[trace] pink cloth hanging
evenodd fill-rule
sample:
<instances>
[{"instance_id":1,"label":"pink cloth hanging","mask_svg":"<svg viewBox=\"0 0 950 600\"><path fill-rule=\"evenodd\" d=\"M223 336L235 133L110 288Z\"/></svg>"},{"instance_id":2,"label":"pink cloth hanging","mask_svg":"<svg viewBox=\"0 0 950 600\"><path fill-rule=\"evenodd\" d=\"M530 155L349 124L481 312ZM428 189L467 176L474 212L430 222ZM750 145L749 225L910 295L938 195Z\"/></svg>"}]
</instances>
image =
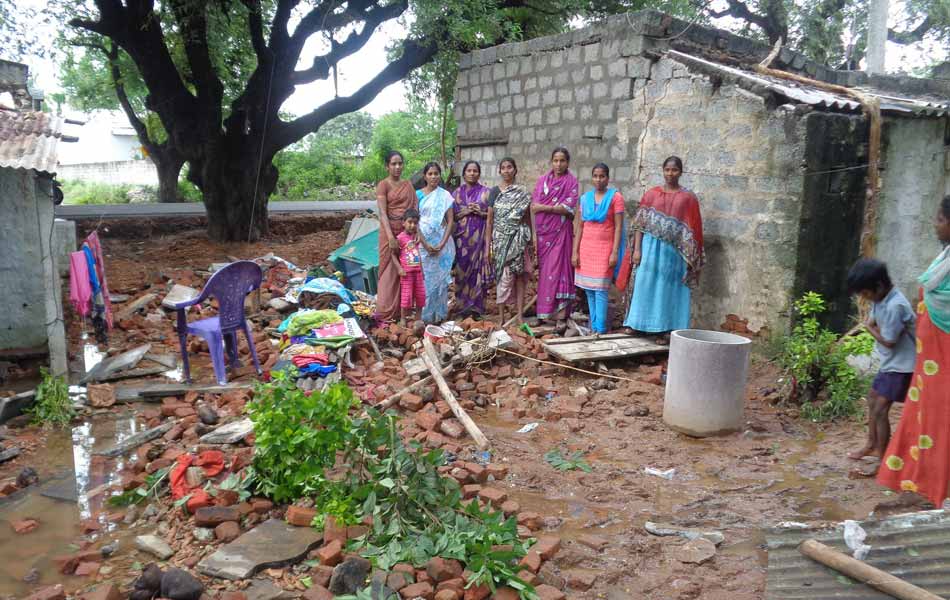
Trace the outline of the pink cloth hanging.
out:
<instances>
[{"instance_id":1,"label":"pink cloth hanging","mask_svg":"<svg viewBox=\"0 0 950 600\"><path fill-rule=\"evenodd\" d=\"M85 242L93 251L95 258L98 278L105 307L105 320L109 329L113 329L113 317L110 300L100 242L96 231L94 231L86 238Z\"/></svg>"},{"instance_id":2,"label":"pink cloth hanging","mask_svg":"<svg viewBox=\"0 0 950 600\"><path fill-rule=\"evenodd\" d=\"M83 317L87 316L90 312L92 292L89 276L87 259L84 251L80 251L70 253L70 301L76 311Z\"/></svg>"}]
</instances>

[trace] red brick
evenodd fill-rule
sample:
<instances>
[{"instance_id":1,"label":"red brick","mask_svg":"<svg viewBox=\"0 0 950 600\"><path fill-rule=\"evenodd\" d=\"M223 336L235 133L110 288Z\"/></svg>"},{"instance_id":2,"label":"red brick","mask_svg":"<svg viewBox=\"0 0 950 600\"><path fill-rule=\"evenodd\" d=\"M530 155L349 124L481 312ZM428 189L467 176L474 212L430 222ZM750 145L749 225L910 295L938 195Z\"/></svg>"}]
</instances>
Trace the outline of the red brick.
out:
<instances>
[{"instance_id":1,"label":"red brick","mask_svg":"<svg viewBox=\"0 0 950 600\"><path fill-rule=\"evenodd\" d=\"M392 572L387 575L386 583L387 587L396 592L398 592L403 588L415 582L414 578L414 574L411 574L403 572Z\"/></svg>"},{"instance_id":2,"label":"red brick","mask_svg":"<svg viewBox=\"0 0 950 600\"><path fill-rule=\"evenodd\" d=\"M324 587L328 587L333 573L333 568L326 565L316 565L310 572L310 576L313 583Z\"/></svg>"},{"instance_id":3,"label":"red brick","mask_svg":"<svg viewBox=\"0 0 950 600\"><path fill-rule=\"evenodd\" d=\"M541 555L544 560L550 560L558 551L561 545L561 541L559 537L553 536L541 536L536 544L531 549Z\"/></svg>"},{"instance_id":4,"label":"red brick","mask_svg":"<svg viewBox=\"0 0 950 600\"><path fill-rule=\"evenodd\" d=\"M510 516L516 513L521 509L519 503L513 500L507 500L500 504L500 510L504 513L506 517Z\"/></svg>"},{"instance_id":5,"label":"red brick","mask_svg":"<svg viewBox=\"0 0 950 600\"><path fill-rule=\"evenodd\" d=\"M487 481L488 476L488 472L485 467L482 466L477 463L470 462L462 463L462 467L469 471L472 475L474 481L483 484Z\"/></svg>"},{"instance_id":6,"label":"red brick","mask_svg":"<svg viewBox=\"0 0 950 600\"><path fill-rule=\"evenodd\" d=\"M327 516L325 520L324 533L324 543L327 544L335 540L345 543L347 539L347 527L341 524L337 524L335 517L331 516Z\"/></svg>"},{"instance_id":7,"label":"red brick","mask_svg":"<svg viewBox=\"0 0 950 600\"><path fill-rule=\"evenodd\" d=\"M240 527L237 522L229 521L220 524L215 527L214 533L217 540L227 543L237 539L241 533Z\"/></svg>"},{"instance_id":8,"label":"red brick","mask_svg":"<svg viewBox=\"0 0 950 600\"><path fill-rule=\"evenodd\" d=\"M342 560L342 552L343 546L341 541L337 540L333 540L318 550L317 557L320 563L324 565L333 566L339 564Z\"/></svg>"},{"instance_id":9,"label":"red brick","mask_svg":"<svg viewBox=\"0 0 950 600\"><path fill-rule=\"evenodd\" d=\"M400 596L405 599L410 600L414 598L421 597L427 600L434 600L434 590L432 585L427 582L419 582L402 588L399 592Z\"/></svg>"},{"instance_id":10,"label":"red brick","mask_svg":"<svg viewBox=\"0 0 950 600\"><path fill-rule=\"evenodd\" d=\"M531 530L539 530L542 526L542 520L539 514L531 511L523 511L518 514L517 519L518 524L526 527Z\"/></svg>"},{"instance_id":11,"label":"red brick","mask_svg":"<svg viewBox=\"0 0 950 600\"><path fill-rule=\"evenodd\" d=\"M229 521L238 521L242 515L236 507L231 506L227 507L217 506L208 506L199 508L195 512L195 525L199 527L215 527L220 524Z\"/></svg>"},{"instance_id":12,"label":"red brick","mask_svg":"<svg viewBox=\"0 0 950 600\"><path fill-rule=\"evenodd\" d=\"M476 390L482 394L493 395L496 391L496 381L484 381L477 384Z\"/></svg>"},{"instance_id":13,"label":"red brick","mask_svg":"<svg viewBox=\"0 0 950 600\"><path fill-rule=\"evenodd\" d=\"M542 394L542 390L540 386L536 384L528 384L523 387L521 391L521 395L527 397L533 396L538 396Z\"/></svg>"},{"instance_id":14,"label":"red brick","mask_svg":"<svg viewBox=\"0 0 950 600\"><path fill-rule=\"evenodd\" d=\"M118 587L112 584L102 584L90 591L85 593L81 596L81 600L123 600L124 597ZM219 600L229 600L223 597L219 597Z\"/></svg>"},{"instance_id":15,"label":"red brick","mask_svg":"<svg viewBox=\"0 0 950 600\"><path fill-rule=\"evenodd\" d=\"M171 466L175 462L170 459L163 458L159 458L149 463L146 467L146 473L151 474L157 472L157 471Z\"/></svg>"},{"instance_id":16,"label":"red brick","mask_svg":"<svg viewBox=\"0 0 950 600\"><path fill-rule=\"evenodd\" d=\"M309 527L317 513L316 509L312 508L307 508L294 505L289 506L285 514L285 520L290 524L299 527Z\"/></svg>"},{"instance_id":17,"label":"red brick","mask_svg":"<svg viewBox=\"0 0 950 600\"><path fill-rule=\"evenodd\" d=\"M519 563L519 566L524 568L536 574L540 569L542 560L540 555L536 552L530 550L522 559Z\"/></svg>"},{"instance_id":18,"label":"red brick","mask_svg":"<svg viewBox=\"0 0 950 600\"><path fill-rule=\"evenodd\" d=\"M433 431L438 427L441 421L441 417L437 414L433 412L422 411L415 414L414 422L422 429L428 431Z\"/></svg>"},{"instance_id":19,"label":"red brick","mask_svg":"<svg viewBox=\"0 0 950 600\"><path fill-rule=\"evenodd\" d=\"M101 558L101 553L97 550L86 550L71 555L54 558L54 561L59 567L60 572L65 575L69 575L73 574L80 563L85 562L92 562Z\"/></svg>"},{"instance_id":20,"label":"red brick","mask_svg":"<svg viewBox=\"0 0 950 600\"><path fill-rule=\"evenodd\" d=\"M573 589L584 591L588 590L593 586L598 576L593 572L582 570L568 570L565 575L567 586Z\"/></svg>"},{"instance_id":21,"label":"red brick","mask_svg":"<svg viewBox=\"0 0 950 600\"><path fill-rule=\"evenodd\" d=\"M262 499L255 499L257 500L252 500L251 505L253 512L260 514L264 514L268 512L273 508L273 504L270 500Z\"/></svg>"},{"instance_id":22,"label":"red brick","mask_svg":"<svg viewBox=\"0 0 950 600\"><path fill-rule=\"evenodd\" d=\"M406 393L401 396L399 403L403 409L413 411L418 411L422 409L425 403L422 397L411 393Z\"/></svg>"},{"instance_id":23,"label":"red brick","mask_svg":"<svg viewBox=\"0 0 950 600\"><path fill-rule=\"evenodd\" d=\"M585 534L578 537L577 541L581 544L598 551L603 551L608 545L607 539L599 536L589 534Z\"/></svg>"},{"instance_id":24,"label":"red brick","mask_svg":"<svg viewBox=\"0 0 950 600\"><path fill-rule=\"evenodd\" d=\"M457 591L449 589L445 589L440 591L437 591L434 597L435 600L457 600L461 597Z\"/></svg>"},{"instance_id":25,"label":"red brick","mask_svg":"<svg viewBox=\"0 0 950 600\"><path fill-rule=\"evenodd\" d=\"M566 597L564 593L549 585L545 584L540 585L535 587L535 592L537 593L539 600L564 600Z\"/></svg>"},{"instance_id":26,"label":"red brick","mask_svg":"<svg viewBox=\"0 0 950 600\"><path fill-rule=\"evenodd\" d=\"M462 577L458 577L437 583L436 592L448 589L456 591L460 596L464 593L465 585L466 585L465 581Z\"/></svg>"},{"instance_id":27,"label":"red brick","mask_svg":"<svg viewBox=\"0 0 950 600\"><path fill-rule=\"evenodd\" d=\"M482 488L478 495L479 499L497 508L501 506L507 499L507 493L501 490L494 488Z\"/></svg>"},{"instance_id":28,"label":"red brick","mask_svg":"<svg viewBox=\"0 0 950 600\"><path fill-rule=\"evenodd\" d=\"M434 557L428 561L426 568L427 574L437 583L461 577L463 571L462 566L458 561L439 557Z\"/></svg>"},{"instance_id":29,"label":"red brick","mask_svg":"<svg viewBox=\"0 0 950 600\"><path fill-rule=\"evenodd\" d=\"M495 593L491 596L492 600L519 600L520 596L518 592L512 588L505 586L496 589Z\"/></svg>"},{"instance_id":30,"label":"red brick","mask_svg":"<svg viewBox=\"0 0 950 600\"><path fill-rule=\"evenodd\" d=\"M453 414L452 410L448 403L443 400L439 400L433 404L436 411L443 419L450 418Z\"/></svg>"},{"instance_id":31,"label":"red brick","mask_svg":"<svg viewBox=\"0 0 950 600\"><path fill-rule=\"evenodd\" d=\"M478 484L471 484L462 486L463 498L468 499L474 498L478 496L482 488L482 486Z\"/></svg>"},{"instance_id":32,"label":"red brick","mask_svg":"<svg viewBox=\"0 0 950 600\"><path fill-rule=\"evenodd\" d=\"M494 464L490 464L485 467L489 475L496 480L503 480L507 477L508 471L508 467L500 465Z\"/></svg>"},{"instance_id":33,"label":"red brick","mask_svg":"<svg viewBox=\"0 0 950 600\"><path fill-rule=\"evenodd\" d=\"M322 586L315 584L302 593L302 598L305 600L333 600L334 596L328 589Z\"/></svg>"},{"instance_id":34,"label":"red brick","mask_svg":"<svg viewBox=\"0 0 950 600\"><path fill-rule=\"evenodd\" d=\"M465 430L462 424L458 421L454 419L448 419L450 420L445 420L440 423L440 431L447 436L454 439L459 439L465 435Z\"/></svg>"},{"instance_id":35,"label":"red brick","mask_svg":"<svg viewBox=\"0 0 950 600\"><path fill-rule=\"evenodd\" d=\"M11 521L10 524L14 532L21 535L29 533L35 530L39 525L39 521L32 519L22 519L24 520Z\"/></svg>"},{"instance_id":36,"label":"red brick","mask_svg":"<svg viewBox=\"0 0 950 600\"><path fill-rule=\"evenodd\" d=\"M51 586L47 586L26 597L24 600L65 600L65 594L63 586L60 584Z\"/></svg>"},{"instance_id":37,"label":"red brick","mask_svg":"<svg viewBox=\"0 0 950 600\"><path fill-rule=\"evenodd\" d=\"M525 569L523 569L518 572L517 577L526 583L530 585L536 585L540 582L538 576L534 573Z\"/></svg>"},{"instance_id":38,"label":"red brick","mask_svg":"<svg viewBox=\"0 0 950 600\"><path fill-rule=\"evenodd\" d=\"M472 586L466 589L464 595L464 600L483 600L487 598L491 595L491 589L486 585L482 584L477 586Z\"/></svg>"},{"instance_id":39,"label":"red brick","mask_svg":"<svg viewBox=\"0 0 950 600\"><path fill-rule=\"evenodd\" d=\"M82 562L78 564L74 575L79 576L84 576L93 575L97 574L100 568L100 563L96 562Z\"/></svg>"}]
</instances>

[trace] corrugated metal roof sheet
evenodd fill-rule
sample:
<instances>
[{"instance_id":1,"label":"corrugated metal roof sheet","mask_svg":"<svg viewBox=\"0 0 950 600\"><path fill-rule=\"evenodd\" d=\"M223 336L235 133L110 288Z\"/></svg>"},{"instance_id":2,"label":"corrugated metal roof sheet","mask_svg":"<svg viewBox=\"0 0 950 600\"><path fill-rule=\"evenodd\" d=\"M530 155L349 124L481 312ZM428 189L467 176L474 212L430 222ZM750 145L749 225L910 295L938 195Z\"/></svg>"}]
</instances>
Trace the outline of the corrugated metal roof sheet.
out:
<instances>
[{"instance_id":1,"label":"corrugated metal roof sheet","mask_svg":"<svg viewBox=\"0 0 950 600\"><path fill-rule=\"evenodd\" d=\"M40 171L55 172L57 164L56 147L62 136L63 119L43 112L0 110L0 167L34 169Z\"/></svg>"},{"instance_id":2,"label":"corrugated metal roof sheet","mask_svg":"<svg viewBox=\"0 0 950 600\"><path fill-rule=\"evenodd\" d=\"M696 69L708 75L714 73L721 75L725 79L742 87L757 92L768 90L774 92L800 103L832 109L859 112L862 108L856 100L848 96L827 91L812 86L748 71L676 51L669 50L669 57L691 69ZM950 114L950 103L922 97L899 97L871 89L856 87L856 90L879 99L882 111L917 116L927 116L938 117Z\"/></svg>"},{"instance_id":3,"label":"corrugated metal roof sheet","mask_svg":"<svg viewBox=\"0 0 950 600\"><path fill-rule=\"evenodd\" d=\"M869 520L860 523L868 535L864 543L873 547L864 562L945 598L950 598L950 512L942 510L936 510L900 515L880 520ZM799 543L807 539L815 539L840 551L851 554L843 539L843 525L828 529L795 528L773 529L767 532L768 568L766 600L797 600L830 599L853 600L890 599L890 596L849 578L802 555L798 550Z\"/></svg>"}]
</instances>

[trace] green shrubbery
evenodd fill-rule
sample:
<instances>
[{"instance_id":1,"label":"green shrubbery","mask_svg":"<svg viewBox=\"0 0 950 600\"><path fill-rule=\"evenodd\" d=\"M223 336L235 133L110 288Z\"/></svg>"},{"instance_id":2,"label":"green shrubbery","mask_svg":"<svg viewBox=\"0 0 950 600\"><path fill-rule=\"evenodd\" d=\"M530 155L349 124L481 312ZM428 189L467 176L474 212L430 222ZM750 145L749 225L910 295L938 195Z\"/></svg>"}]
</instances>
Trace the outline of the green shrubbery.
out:
<instances>
[{"instance_id":1,"label":"green shrubbery","mask_svg":"<svg viewBox=\"0 0 950 600\"><path fill-rule=\"evenodd\" d=\"M291 500L303 496L312 498L320 511L313 524L322 528L328 515L347 525L371 518L373 524L367 534L349 542L349 549L371 559L378 568L387 569L400 562L408 562L420 567L435 556L462 561L472 573L469 581L491 587L503 584L522 591L523 598L532 596L532 588L516 577L516 562L527 553L527 543L519 538L516 520L491 509L481 509L476 501L463 504L460 487L454 479L443 477L437 470L447 462L442 450L425 450L416 441L405 443L398 434L395 415L383 415L370 409L366 417L352 418L347 414L356 403L348 387L338 383L322 393L306 393L296 389L293 380L276 373L273 383L259 386L247 409L255 425L254 486L278 500Z\"/></svg>"},{"instance_id":2,"label":"green shrubbery","mask_svg":"<svg viewBox=\"0 0 950 600\"><path fill-rule=\"evenodd\" d=\"M800 321L790 334L782 340L777 362L786 369L791 381L790 399L802 405L802 416L814 420L826 420L857 415L861 409L859 401L867 391L869 382L847 360L850 356L869 355L873 348L873 339L867 332L843 338L820 325L817 317L826 310L825 301L819 293L808 292L794 304Z\"/></svg>"},{"instance_id":3,"label":"green shrubbery","mask_svg":"<svg viewBox=\"0 0 950 600\"><path fill-rule=\"evenodd\" d=\"M76 413L68 393L68 384L62 376L52 376L44 367L41 371L41 381L35 392L35 404L26 411L32 415L33 423L48 426L64 427L69 424Z\"/></svg>"}]
</instances>

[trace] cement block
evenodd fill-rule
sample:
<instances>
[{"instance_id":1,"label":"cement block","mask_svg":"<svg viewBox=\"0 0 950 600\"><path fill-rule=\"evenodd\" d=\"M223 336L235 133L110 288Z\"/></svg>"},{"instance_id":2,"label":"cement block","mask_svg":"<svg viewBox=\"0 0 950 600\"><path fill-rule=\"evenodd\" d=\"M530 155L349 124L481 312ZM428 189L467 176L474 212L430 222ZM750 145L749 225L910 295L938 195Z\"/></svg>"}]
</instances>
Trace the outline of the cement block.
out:
<instances>
[{"instance_id":1,"label":"cement block","mask_svg":"<svg viewBox=\"0 0 950 600\"><path fill-rule=\"evenodd\" d=\"M599 59L601 46L599 43L584 45L584 62L590 64L595 63Z\"/></svg>"}]
</instances>

